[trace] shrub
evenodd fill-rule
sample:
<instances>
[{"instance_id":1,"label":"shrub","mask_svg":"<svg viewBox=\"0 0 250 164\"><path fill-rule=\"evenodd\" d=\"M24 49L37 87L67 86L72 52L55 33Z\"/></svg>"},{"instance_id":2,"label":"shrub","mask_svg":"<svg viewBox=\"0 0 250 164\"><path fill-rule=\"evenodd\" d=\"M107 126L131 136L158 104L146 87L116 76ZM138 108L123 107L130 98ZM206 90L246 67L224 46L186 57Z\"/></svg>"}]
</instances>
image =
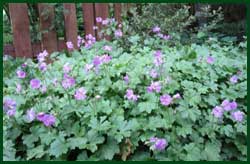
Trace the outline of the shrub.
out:
<instances>
[{"instance_id":1,"label":"shrub","mask_svg":"<svg viewBox=\"0 0 250 164\"><path fill-rule=\"evenodd\" d=\"M119 41L100 41L79 50L71 49L67 52L56 52L50 55L53 62L47 65L44 62L48 55L45 50L38 55L38 61L3 58L4 75L3 102L4 107L3 128L4 132L3 155L4 160L175 160L246 160L247 149L246 144L246 114L247 110L246 105L247 88L246 75L246 42L241 42L239 46L225 45L221 46L215 39L210 39L202 45L181 46L173 47L168 45L169 40L159 41L155 39L148 39L147 44L139 44L133 36L127 39L132 45L128 52L120 46Z\"/></svg>"}]
</instances>

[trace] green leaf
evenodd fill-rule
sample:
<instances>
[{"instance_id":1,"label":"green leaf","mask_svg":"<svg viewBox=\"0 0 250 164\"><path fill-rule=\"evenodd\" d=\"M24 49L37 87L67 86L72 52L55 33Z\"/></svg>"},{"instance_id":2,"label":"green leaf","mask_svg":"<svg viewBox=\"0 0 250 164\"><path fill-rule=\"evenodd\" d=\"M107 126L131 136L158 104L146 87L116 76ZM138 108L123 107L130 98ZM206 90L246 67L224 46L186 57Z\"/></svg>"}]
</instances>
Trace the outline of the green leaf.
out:
<instances>
[{"instance_id":1,"label":"green leaf","mask_svg":"<svg viewBox=\"0 0 250 164\"><path fill-rule=\"evenodd\" d=\"M63 154L67 153L68 149L68 147L63 137L63 139L57 138L59 139L57 139L51 143L49 150L49 153L54 156L57 157L61 156Z\"/></svg>"},{"instance_id":2,"label":"green leaf","mask_svg":"<svg viewBox=\"0 0 250 164\"><path fill-rule=\"evenodd\" d=\"M40 158L46 154L48 152L44 151L44 145L40 145L34 148L30 149L27 150L27 160L29 160L33 158L39 159Z\"/></svg>"},{"instance_id":3,"label":"green leaf","mask_svg":"<svg viewBox=\"0 0 250 164\"><path fill-rule=\"evenodd\" d=\"M107 142L101 146L97 153L97 157L98 155L99 159L108 160L112 160L115 154L116 154L120 152L119 146L116 140L110 137L108 137L107 140Z\"/></svg>"}]
</instances>

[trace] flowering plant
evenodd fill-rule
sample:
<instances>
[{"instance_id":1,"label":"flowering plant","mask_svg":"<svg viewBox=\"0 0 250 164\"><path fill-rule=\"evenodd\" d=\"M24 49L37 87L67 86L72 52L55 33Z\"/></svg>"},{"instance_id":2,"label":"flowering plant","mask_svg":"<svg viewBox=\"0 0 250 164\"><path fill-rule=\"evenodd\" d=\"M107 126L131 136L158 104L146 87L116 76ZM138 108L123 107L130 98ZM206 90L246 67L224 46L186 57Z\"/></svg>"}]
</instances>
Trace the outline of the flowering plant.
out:
<instances>
[{"instance_id":1,"label":"flowering plant","mask_svg":"<svg viewBox=\"0 0 250 164\"><path fill-rule=\"evenodd\" d=\"M38 61L13 59L5 58L4 62L3 113L4 144L3 146L4 160L158 160L246 160L246 99L247 93L246 86L246 42L242 42L237 46L225 46L221 47L218 43L177 47L170 47L165 44L159 45L157 49L151 47L152 43L145 45L137 44L133 37L128 39L135 44L126 52L118 42L97 41L92 37L88 36L89 43L77 50L69 43L70 52L48 54L45 50L38 55ZM49 56L53 62L50 64L43 63Z\"/></svg>"}]
</instances>

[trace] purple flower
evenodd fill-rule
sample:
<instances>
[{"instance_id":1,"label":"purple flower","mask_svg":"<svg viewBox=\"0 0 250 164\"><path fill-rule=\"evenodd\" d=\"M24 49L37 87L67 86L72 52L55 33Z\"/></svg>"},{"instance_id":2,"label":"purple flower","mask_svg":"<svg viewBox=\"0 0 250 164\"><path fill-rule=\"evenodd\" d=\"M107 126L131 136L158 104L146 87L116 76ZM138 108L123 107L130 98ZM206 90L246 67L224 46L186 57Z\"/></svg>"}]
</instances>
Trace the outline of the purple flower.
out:
<instances>
[{"instance_id":1,"label":"purple flower","mask_svg":"<svg viewBox=\"0 0 250 164\"><path fill-rule=\"evenodd\" d=\"M39 64L39 69L42 71L46 71L47 69L47 64L44 62L43 62Z\"/></svg>"},{"instance_id":2,"label":"purple flower","mask_svg":"<svg viewBox=\"0 0 250 164\"><path fill-rule=\"evenodd\" d=\"M41 85L41 83L39 79L32 79L30 82L30 84L31 88L36 89L38 89Z\"/></svg>"},{"instance_id":3,"label":"purple flower","mask_svg":"<svg viewBox=\"0 0 250 164\"><path fill-rule=\"evenodd\" d=\"M167 139L162 138L152 137L150 139L150 143L152 143L153 144L151 148L153 148L153 150L157 150L161 151L165 149L168 144L166 140Z\"/></svg>"},{"instance_id":4,"label":"purple flower","mask_svg":"<svg viewBox=\"0 0 250 164\"><path fill-rule=\"evenodd\" d=\"M112 57L108 55L102 55L101 58L101 63L109 63L107 62L111 61Z\"/></svg>"},{"instance_id":5,"label":"purple flower","mask_svg":"<svg viewBox=\"0 0 250 164\"><path fill-rule=\"evenodd\" d=\"M230 78L230 82L233 84L234 84L238 82L238 76L234 75Z\"/></svg>"},{"instance_id":6,"label":"purple flower","mask_svg":"<svg viewBox=\"0 0 250 164\"><path fill-rule=\"evenodd\" d=\"M44 51L39 53L37 57L38 61L41 62L45 61L45 57L49 56L48 55L48 53L45 49Z\"/></svg>"},{"instance_id":7,"label":"purple flower","mask_svg":"<svg viewBox=\"0 0 250 164\"><path fill-rule=\"evenodd\" d=\"M108 21L110 20L106 19L102 21L102 25L106 25L110 22Z\"/></svg>"},{"instance_id":8,"label":"purple flower","mask_svg":"<svg viewBox=\"0 0 250 164\"><path fill-rule=\"evenodd\" d=\"M98 26L93 26L93 30L97 30L98 28Z\"/></svg>"},{"instance_id":9,"label":"purple flower","mask_svg":"<svg viewBox=\"0 0 250 164\"><path fill-rule=\"evenodd\" d=\"M244 117L244 113L240 111L235 111L237 112L233 112L231 113L232 119L238 122L242 122Z\"/></svg>"},{"instance_id":10,"label":"purple flower","mask_svg":"<svg viewBox=\"0 0 250 164\"><path fill-rule=\"evenodd\" d=\"M213 108L212 113L216 118L221 118L223 115L223 108L219 106L215 106L217 107Z\"/></svg>"},{"instance_id":11,"label":"purple flower","mask_svg":"<svg viewBox=\"0 0 250 164\"><path fill-rule=\"evenodd\" d=\"M157 71L154 69L153 68L150 72L150 76L153 78L156 78L158 75Z\"/></svg>"},{"instance_id":12,"label":"purple flower","mask_svg":"<svg viewBox=\"0 0 250 164\"><path fill-rule=\"evenodd\" d=\"M62 82L62 85L64 89L70 88L71 87L75 85L75 79L74 78L69 76L66 74L65 73L64 78Z\"/></svg>"},{"instance_id":13,"label":"purple flower","mask_svg":"<svg viewBox=\"0 0 250 164\"><path fill-rule=\"evenodd\" d=\"M27 110L26 115L26 119L30 122L31 122L36 118L36 114L34 110L33 109L32 107L30 110Z\"/></svg>"},{"instance_id":14,"label":"purple flower","mask_svg":"<svg viewBox=\"0 0 250 164\"><path fill-rule=\"evenodd\" d=\"M207 58L207 62L208 64L212 64L214 62L214 58L212 56L208 56Z\"/></svg>"},{"instance_id":15,"label":"purple flower","mask_svg":"<svg viewBox=\"0 0 250 164\"><path fill-rule=\"evenodd\" d=\"M159 26L154 26L156 27L153 27L152 31L155 33L159 33L161 30Z\"/></svg>"},{"instance_id":16,"label":"purple flower","mask_svg":"<svg viewBox=\"0 0 250 164\"><path fill-rule=\"evenodd\" d=\"M27 63L23 63L21 66L22 68L26 68L27 67Z\"/></svg>"},{"instance_id":17,"label":"purple flower","mask_svg":"<svg viewBox=\"0 0 250 164\"><path fill-rule=\"evenodd\" d=\"M115 30L115 37L117 37L118 38L123 36L123 34L121 30L119 29L117 30Z\"/></svg>"},{"instance_id":18,"label":"purple flower","mask_svg":"<svg viewBox=\"0 0 250 164\"><path fill-rule=\"evenodd\" d=\"M175 99L180 99L181 97L179 93L176 94L172 97Z\"/></svg>"},{"instance_id":19,"label":"purple flower","mask_svg":"<svg viewBox=\"0 0 250 164\"><path fill-rule=\"evenodd\" d=\"M158 37L163 38L165 36L161 33L157 33L157 35Z\"/></svg>"},{"instance_id":20,"label":"purple flower","mask_svg":"<svg viewBox=\"0 0 250 164\"><path fill-rule=\"evenodd\" d=\"M67 64L64 64L63 69L64 73L69 73L72 69L69 65L69 63L65 63Z\"/></svg>"},{"instance_id":21,"label":"purple flower","mask_svg":"<svg viewBox=\"0 0 250 164\"><path fill-rule=\"evenodd\" d=\"M102 18L100 17L96 17L96 21L97 23L101 23L102 22Z\"/></svg>"},{"instance_id":22,"label":"purple flower","mask_svg":"<svg viewBox=\"0 0 250 164\"><path fill-rule=\"evenodd\" d=\"M159 93L161 89L161 85L160 82L152 82L151 84L147 89L148 93L149 92L157 91L155 92Z\"/></svg>"},{"instance_id":23,"label":"purple flower","mask_svg":"<svg viewBox=\"0 0 250 164\"><path fill-rule=\"evenodd\" d=\"M162 105L166 106L170 105L172 101L172 97L170 95L166 94L165 94L161 96L160 95L160 100Z\"/></svg>"},{"instance_id":24,"label":"purple flower","mask_svg":"<svg viewBox=\"0 0 250 164\"><path fill-rule=\"evenodd\" d=\"M230 103L230 106L231 110L235 110L237 107L237 103L234 101Z\"/></svg>"},{"instance_id":25,"label":"purple flower","mask_svg":"<svg viewBox=\"0 0 250 164\"><path fill-rule=\"evenodd\" d=\"M66 43L68 49L73 49L74 47L73 43L71 41L69 41L67 42Z\"/></svg>"},{"instance_id":26,"label":"purple flower","mask_svg":"<svg viewBox=\"0 0 250 164\"><path fill-rule=\"evenodd\" d=\"M163 38L164 40L168 40L172 37L169 35L164 35Z\"/></svg>"},{"instance_id":27,"label":"purple flower","mask_svg":"<svg viewBox=\"0 0 250 164\"><path fill-rule=\"evenodd\" d=\"M85 67L85 71L88 72L92 69L94 65L92 64L86 64Z\"/></svg>"},{"instance_id":28,"label":"purple flower","mask_svg":"<svg viewBox=\"0 0 250 164\"><path fill-rule=\"evenodd\" d=\"M221 105L224 109L226 111L228 111L233 110L237 108L237 103L235 101L231 102L227 100L224 100Z\"/></svg>"},{"instance_id":29,"label":"purple flower","mask_svg":"<svg viewBox=\"0 0 250 164\"><path fill-rule=\"evenodd\" d=\"M157 139L154 145L154 149L157 150L161 151L164 150L167 145L167 141L164 139Z\"/></svg>"},{"instance_id":30,"label":"purple flower","mask_svg":"<svg viewBox=\"0 0 250 164\"><path fill-rule=\"evenodd\" d=\"M129 82L129 77L126 73L126 77L125 75L123 78L126 84L130 83Z\"/></svg>"},{"instance_id":31,"label":"purple flower","mask_svg":"<svg viewBox=\"0 0 250 164\"><path fill-rule=\"evenodd\" d=\"M19 69L16 73L19 79L20 78L25 78L26 77L26 73L24 71L20 70Z\"/></svg>"},{"instance_id":32,"label":"purple flower","mask_svg":"<svg viewBox=\"0 0 250 164\"><path fill-rule=\"evenodd\" d=\"M156 66L160 66L163 62L162 54L160 50L159 50L155 52L154 55L154 63Z\"/></svg>"},{"instance_id":33,"label":"purple flower","mask_svg":"<svg viewBox=\"0 0 250 164\"><path fill-rule=\"evenodd\" d=\"M79 36L77 38L77 46L80 47L83 39L81 38L83 37Z\"/></svg>"},{"instance_id":34,"label":"purple flower","mask_svg":"<svg viewBox=\"0 0 250 164\"><path fill-rule=\"evenodd\" d=\"M129 100L137 101L139 97L139 96L134 94L132 89L127 89L125 97Z\"/></svg>"},{"instance_id":35,"label":"purple flower","mask_svg":"<svg viewBox=\"0 0 250 164\"><path fill-rule=\"evenodd\" d=\"M112 47L107 45L106 44L103 48L103 50L108 51L112 51Z\"/></svg>"},{"instance_id":36,"label":"purple flower","mask_svg":"<svg viewBox=\"0 0 250 164\"><path fill-rule=\"evenodd\" d=\"M16 84L16 92L19 93L21 92L22 88L21 84L17 83L19 84Z\"/></svg>"},{"instance_id":37,"label":"purple flower","mask_svg":"<svg viewBox=\"0 0 250 164\"><path fill-rule=\"evenodd\" d=\"M74 96L76 100L82 100L86 99L86 91L83 87L78 89L77 89Z\"/></svg>"},{"instance_id":38,"label":"purple flower","mask_svg":"<svg viewBox=\"0 0 250 164\"><path fill-rule=\"evenodd\" d=\"M12 116L15 115L16 111L16 106L17 106L15 101L9 98L8 98L4 100L3 105L4 110L8 116Z\"/></svg>"},{"instance_id":39,"label":"purple flower","mask_svg":"<svg viewBox=\"0 0 250 164\"><path fill-rule=\"evenodd\" d=\"M55 87L58 85L58 81L55 77L52 81L52 82Z\"/></svg>"},{"instance_id":40,"label":"purple flower","mask_svg":"<svg viewBox=\"0 0 250 164\"><path fill-rule=\"evenodd\" d=\"M47 127L55 124L56 119L53 115L49 114L39 113L37 116L37 120L41 121L41 123L42 121L44 125L47 126Z\"/></svg>"},{"instance_id":41,"label":"purple flower","mask_svg":"<svg viewBox=\"0 0 250 164\"><path fill-rule=\"evenodd\" d=\"M99 56L95 56L93 60L94 67L95 66L99 66L102 62L102 58Z\"/></svg>"},{"instance_id":42,"label":"purple flower","mask_svg":"<svg viewBox=\"0 0 250 164\"><path fill-rule=\"evenodd\" d=\"M40 89L42 93L45 93L47 90L47 88L44 84Z\"/></svg>"}]
</instances>

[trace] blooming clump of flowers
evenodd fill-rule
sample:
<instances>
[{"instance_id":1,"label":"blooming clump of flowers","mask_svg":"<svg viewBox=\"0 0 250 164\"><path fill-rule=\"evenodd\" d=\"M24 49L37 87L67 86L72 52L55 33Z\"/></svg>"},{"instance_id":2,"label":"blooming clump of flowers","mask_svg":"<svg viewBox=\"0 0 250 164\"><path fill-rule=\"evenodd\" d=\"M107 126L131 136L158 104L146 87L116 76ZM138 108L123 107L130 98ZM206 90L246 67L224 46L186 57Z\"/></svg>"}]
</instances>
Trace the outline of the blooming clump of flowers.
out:
<instances>
[{"instance_id":1,"label":"blooming clump of flowers","mask_svg":"<svg viewBox=\"0 0 250 164\"><path fill-rule=\"evenodd\" d=\"M131 89L127 89L125 97L129 100L136 101L138 100L139 96L134 94L133 90Z\"/></svg>"},{"instance_id":2,"label":"blooming clump of flowers","mask_svg":"<svg viewBox=\"0 0 250 164\"><path fill-rule=\"evenodd\" d=\"M215 106L217 107L213 108L212 113L214 116L214 117L218 118L222 118L224 113L226 112L230 112L231 114L232 121L233 120L238 122L242 122L244 117L243 118L244 114L243 112L238 110L237 112L236 110L238 106L238 105L235 101L231 101L230 103L230 101L225 99L225 101L224 99L220 106Z\"/></svg>"},{"instance_id":3,"label":"blooming clump of flowers","mask_svg":"<svg viewBox=\"0 0 250 164\"><path fill-rule=\"evenodd\" d=\"M56 119L53 115L49 114L42 113L38 113L36 117L37 119L38 120L42 122L43 122L44 125L48 127L54 125L56 120Z\"/></svg>"},{"instance_id":4,"label":"blooming clump of flowers","mask_svg":"<svg viewBox=\"0 0 250 164\"><path fill-rule=\"evenodd\" d=\"M87 92L83 87L78 89L77 89L74 95L74 98L77 100L82 100L86 99L86 92Z\"/></svg>"},{"instance_id":5,"label":"blooming clump of flowers","mask_svg":"<svg viewBox=\"0 0 250 164\"><path fill-rule=\"evenodd\" d=\"M161 85L159 81L155 82L152 82L150 86L147 87L147 91L149 92L153 92L154 91L158 93L161 91Z\"/></svg>"},{"instance_id":6,"label":"blooming clump of flowers","mask_svg":"<svg viewBox=\"0 0 250 164\"><path fill-rule=\"evenodd\" d=\"M40 88L41 84L41 81L38 79L32 79L30 82L30 84L31 88L36 89Z\"/></svg>"},{"instance_id":7,"label":"blooming clump of flowers","mask_svg":"<svg viewBox=\"0 0 250 164\"><path fill-rule=\"evenodd\" d=\"M64 74L64 79L62 81L62 85L64 89L67 89L75 85L75 79L74 78L69 76L70 75Z\"/></svg>"},{"instance_id":8,"label":"blooming clump of flowers","mask_svg":"<svg viewBox=\"0 0 250 164\"><path fill-rule=\"evenodd\" d=\"M85 48L89 48L96 42L96 38L91 34L87 34L89 35L86 35L85 46Z\"/></svg>"},{"instance_id":9,"label":"blooming clump of flowers","mask_svg":"<svg viewBox=\"0 0 250 164\"><path fill-rule=\"evenodd\" d=\"M151 137L149 141L146 142L146 144L150 144L151 145L150 148L152 150L162 151L166 149L165 148L169 145L168 144L167 140L163 138Z\"/></svg>"},{"instance_id":10,"label":"blooming clump of flowers","mask_svg":"<svg viewBox=\"0 0 250 164\"><path fill-rule=\"evenodd\" d=\"M14 99L6 98L3 103L3 108L7 115L10 116L14 116L16 112L16 108L17 106L16 101L12 100Z\"/></svg>"}]
</instances>

